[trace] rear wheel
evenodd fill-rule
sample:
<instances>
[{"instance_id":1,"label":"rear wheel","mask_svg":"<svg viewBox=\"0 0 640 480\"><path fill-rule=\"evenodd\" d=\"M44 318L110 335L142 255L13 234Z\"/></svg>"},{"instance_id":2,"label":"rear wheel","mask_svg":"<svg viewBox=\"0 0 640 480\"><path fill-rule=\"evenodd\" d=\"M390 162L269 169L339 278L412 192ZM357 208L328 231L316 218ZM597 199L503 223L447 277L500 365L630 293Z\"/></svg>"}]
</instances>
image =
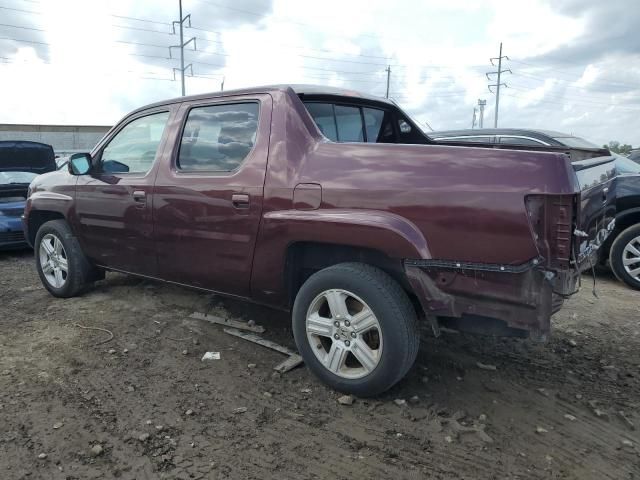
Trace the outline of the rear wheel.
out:
<instances>
[{"instance_id":1,"label":"rear wheel","mask_svg":"<svg viewBox=\"0 0 640 480\"><path fill-rule=\"evenodd\" d=\"M640 224L636 224L621 232L613 242L610 253L610 264L613 271L617 278L633 288L640 289Z\"/></svg>"},{"instance_id":2,"label":"rear wheel","mask_svg":"<svg viewBox=\"0 0 640 480\"><path fill-rule=\"evenodd\" d=\"M77 239L73 235L67 223L63 220L53 220L43 224L37 232L34 247L37 271L43 284L52 295L63 298L72 297L80 293L91 281L95 276L95 270L83 254Z\"/></svg>"},{"instance_id":3,"label":"rear wheel","mask_svg":"<svg viewBox=\"0 0 640 480\"><path fill-rule=\"evenodd\" d=\"M379 269L368 265L356 263L344 263L327 268L314 274L302 286L295 300L293 311L293 330L297 346L307 365L321 380L337 390L362 396L376 395L390 388L405 375L414 362L418 352L419 336L415 311L407 295L396 281Z\"/></svg>"}]
</instances>

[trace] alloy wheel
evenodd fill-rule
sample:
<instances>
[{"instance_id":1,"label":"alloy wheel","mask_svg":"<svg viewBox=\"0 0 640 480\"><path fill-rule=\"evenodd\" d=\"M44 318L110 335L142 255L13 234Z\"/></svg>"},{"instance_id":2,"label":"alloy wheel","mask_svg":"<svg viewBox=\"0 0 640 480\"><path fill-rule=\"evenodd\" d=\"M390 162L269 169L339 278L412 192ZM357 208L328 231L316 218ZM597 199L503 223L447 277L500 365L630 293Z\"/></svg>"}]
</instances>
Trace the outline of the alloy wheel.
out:
<instances>
[{"instance_id":1,"label":"alloy wheel","mask_svg":"<svg viewBox=\"0 0 640 480\"><path fill-rule=\"evenodd\" d=\"M383 338L380 323L371 309L361 298L351 292L340 289L333 289L322 292L314 299L307 312L306 321L307 338L314 354L324 367L337 376L348 379L355 379L367 376L377 367L380 361L383 347Z\"/></svg>"},{"instance_id":2,"label":"alloy wheel","mask_svg":"<svg viewBox=\"0 0 640 480\"><path fill-rule=\"evenodd\" d=\"M39 247L39 259L42 272L47 282L54 288L62 288L66 283L68 276L68 261L65 249L61 241L56 235L49 233L44 236L41 241Z\"/></svg>"},{"instance_id":3,"label":"alloy wheel","mask_svg":"<svg viewBox=\"0 0 640 480\"><path fill-rule=\"evenodd\" d=\"M640 235L627 243L623 250L622 257L622 263L625 270L633 279L640 282Z\"/></svg>"}]
</instances>

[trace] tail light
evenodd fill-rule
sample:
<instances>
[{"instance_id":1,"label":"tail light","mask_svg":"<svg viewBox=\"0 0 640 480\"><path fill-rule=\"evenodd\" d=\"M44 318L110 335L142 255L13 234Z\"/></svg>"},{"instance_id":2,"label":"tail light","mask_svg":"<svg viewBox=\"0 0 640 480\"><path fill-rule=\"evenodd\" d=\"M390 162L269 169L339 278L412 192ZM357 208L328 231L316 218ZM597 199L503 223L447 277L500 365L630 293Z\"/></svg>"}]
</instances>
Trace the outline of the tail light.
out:
<instances>
[{"instance_id":1,"label":"tail light","mask_svg":"<svg viewBox=\"0 0 640 480\"><path fill-rule=\"evenodd\" d=\"M525 198L525 205L536 246L547 267L558 269L566 269L570 267L572 252L573 227L576 204L576 195L530 195Z\"/></svg>"}]
</instances>

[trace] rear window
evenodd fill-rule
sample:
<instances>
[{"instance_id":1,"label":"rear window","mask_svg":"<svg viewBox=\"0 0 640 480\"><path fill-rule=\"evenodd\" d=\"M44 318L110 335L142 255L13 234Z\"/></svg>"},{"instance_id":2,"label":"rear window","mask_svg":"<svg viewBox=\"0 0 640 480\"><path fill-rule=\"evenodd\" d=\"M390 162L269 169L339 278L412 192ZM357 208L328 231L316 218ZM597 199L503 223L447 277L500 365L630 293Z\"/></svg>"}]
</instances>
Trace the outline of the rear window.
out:
<instances>
[{"instance_id":1,"label":"rear window","mask_svg":"<svg viewBox=\"0 0 640 480\"><path fill-rule=\"evenodd\" d=\"M386 110L369 107L308 101L304 104L322 134L331 141L338 142L395 143L399 143L393 124L392 115Z\"/></svg>"},{"instance_id":2,"label":"rear window","mask_svg":"<svg viewBox=\"0 0 640 480\"><path fill-rule=\"evenodd\" d=\"M628 158L615 154L615 163L616 171L621 174L640 174L640 164Z\"/></svg>"}]
</instances>

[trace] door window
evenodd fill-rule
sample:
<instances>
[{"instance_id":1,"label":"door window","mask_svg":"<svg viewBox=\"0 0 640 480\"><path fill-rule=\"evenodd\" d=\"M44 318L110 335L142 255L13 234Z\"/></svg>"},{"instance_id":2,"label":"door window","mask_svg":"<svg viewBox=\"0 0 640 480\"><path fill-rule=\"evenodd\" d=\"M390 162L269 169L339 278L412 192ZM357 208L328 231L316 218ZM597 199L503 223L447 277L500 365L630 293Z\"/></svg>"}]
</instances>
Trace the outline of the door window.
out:
<instances>
[{"instance_id":1,"label":"door window","mask_svg":"<svg viewBox=\"0 0 640 480\"><path fill-rule=\"evenodd\" d=\"M189 112L183 133L177 161L177 168L184 171L209 171L230 172L238 168L250 153L255 143L258 125L259 104L255 102L249 103L226 104L192 108Z\"/></svg>"},{"instance_id":2,"label":"door window","mask_svg":"<svg viewBox=\"0 0 640 480\"><path fill-rule=\"evenodd\" d=\"M156 156L165 127L169 117L169 112L161 112L135 119L129 123L114 136L103 150L101 158L102 171L106 173L146 173L150 170Z\"/></svg>"}]
</instances>

